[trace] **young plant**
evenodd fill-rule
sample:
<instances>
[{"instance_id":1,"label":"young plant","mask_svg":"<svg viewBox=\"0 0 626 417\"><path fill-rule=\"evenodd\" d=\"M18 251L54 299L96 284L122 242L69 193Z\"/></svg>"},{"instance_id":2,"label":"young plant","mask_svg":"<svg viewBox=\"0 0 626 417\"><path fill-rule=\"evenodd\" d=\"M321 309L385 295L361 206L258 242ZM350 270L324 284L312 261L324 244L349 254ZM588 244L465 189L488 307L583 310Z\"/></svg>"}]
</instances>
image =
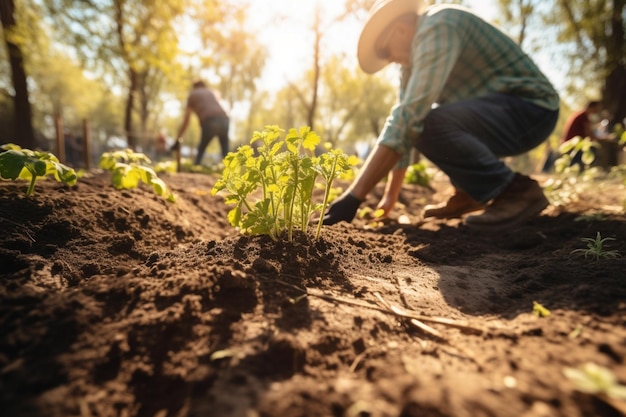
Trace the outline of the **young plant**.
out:
<instances>
[{"instance_id":1,"label":"young plant","mask_svg":"<svg viewBox=\"0 0 626 417\"><path fill-rule=\"evenodd\" d=\"M431 178L427 171L427 166L422 162L418 162L420 163L413 164L408 167L405 176L405 182L408 184L412 184L417 185L433 190L433 189L430 183Z\"/></svg>"},{"instance_id":2,"label":"young plant","mask_svg":"<svg viewBox=\"0 0 626 417\"><path fill-rule=\"evenodd\" d=\"M611 240L616 240L613 238L602 238L600 232L597 232L596 238L582 238L581 240L587 243L587 249L577 249L572 251L571 253L582 253L586 260L588 256L594 257L596 261L602 258L616 258L621 256L617 250L604 250L604 242Z\"/></svg>"},{"instance_id":3,"label":"young plant","mask_svg":"<svg viewBox=\"0 0 626 417\"><path fill-rule=\"evenodd\" d=\"M136 153L129 149L121 151L105 152L101 157L99 167L112 172L112 185L118 189L129 189L138 187L140 181L152 187L155 193L171 202L175 202L175 195L170 191L165 183L159 178L153 169L142 164L151 164L151 160L143 153Z\"/></svg>"},{"instance_id":4,"label":"young plant","mask_svg":"<svg viewBox=\"0 0 626 417\"><path fill-rule=\"evenodd\" d=\"M536 301L533 301L533 314L538 317L547 317L551 315L551 311Z\"/></svg>"},{"instance_id":5,"label":"young plant","mask_svg":"<svg viewBox=\"0 0 626 417\"><path fill-rule=\"evenodd\" d=\"M590 394L601 395L605 395L616 400L626 401L626 386L619 383L614 373L608 369L591 362L588 362L578 368L565 368L564 373L567 378L571 380L579 391Z\"/></svg>"},{"instance_id":6,"label":"young plant","mask_svg":"<svg viewBox=\"0 0 626 417\"><path fill-rule=\"evenodd\" d=\"M77 175L74 169L60 163L57 157L49 152L34 151L26 149L14 144L5 144L0 147L3 151L0 154L0 176L2 179L13 180L21 179L31 181L26 191L26 195L29 196L33 193L36 180L40 177L44 177L50 175L54 176L57 181L72 186L77 182Z\"/></svg>"},{"instance_id":7,"label":"young plant","mask_svg":"<svg viewBox=\"0 0 626 417\"><path fill-rule=\"evenodd\" d=\"M589 168L594 161L595 160L596 150L600 146L595 142L594 142L589 138L584 138L577 136L560 145L559 150L561 155L555 162L555 169L558 174L572 170L580 170L581 167L577 164L572 166L572 162L576 156L580 153L581 157L581 161L585 168Z\"/></svg>"},{"instance_id":8,"label":"young plant","mask_svg":"<svg viewBox=\"0 0 626 417\"><path fill-rule=\"evenodd\" d=\"M322 177L325 184L323 201L321 205L321 215L319 219L315 238L319 238L323 221L324 214L330 202L333 181L338 178L346 178L353 173L352 169L358 162L358 158L354 156L352 158L339 149L330 149L328 152L323 154L318 158L314 168Z\"/></svg>"},{"instance_id":9,"label":"young plant","mask_svg":"<svg viewBox=\"0 0 626 417\"><path fill-rule=\"evenodd\" d=\"M255 132L250 142L256 149L249 145L240 146L236 152L229 153L224 160L224 171L212 190L213 195L224 190L229 193L225 196L225 203L236 205L228 214L230 224L239 228L243 233L256 235L264 233L276 241L285 231L290 242L293 237L293 231L298 228L306 233L312 214L317 211L325 212L332 186L332 180L351 170L351 159L337 149L317 157L311 155L320 142L320 137L307 127L289 130L284 140L280 136L285 131L276 126L268 126L261 132ZM318 175L322 175L325 181L325 193L323 203L313 203L312 197ZM319 225L316 237L319 237Z\"/></svg>"}]
</instances>

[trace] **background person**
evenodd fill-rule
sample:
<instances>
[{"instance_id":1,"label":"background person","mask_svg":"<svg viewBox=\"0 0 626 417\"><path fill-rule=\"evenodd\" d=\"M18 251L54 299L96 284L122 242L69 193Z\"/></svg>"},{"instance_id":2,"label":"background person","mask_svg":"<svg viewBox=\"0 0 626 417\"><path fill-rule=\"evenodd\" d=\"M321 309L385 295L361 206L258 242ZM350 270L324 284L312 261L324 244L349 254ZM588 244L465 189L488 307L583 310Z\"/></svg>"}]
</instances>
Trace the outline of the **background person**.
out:
<instances>
[{"instance_id":1,"label":"background person","mask_svg":"<svg viewBox=\"0 0 626 417\"><path fill-rule=\"evenodd\" d=\"M571 115L566 122L561 140L562 144L577 136L584 138L595 138L594 129L594 125L601 121L601 105L599 101L589 101L584 109L576 112Z\"/></svg>"},{"instance_id":2,"label":"background person","mask_svg":"<svg viewBox=\"0 0 626 417\"><path fill-rule=\"evenodd\" d=\"M177 134L174 149L179 147L184 133L188 125L192 112L196 114L201 127L201 138L197 149L197 153L195 159L195 165L200 165L207 147L212 139L217 136L220 144L222 157L223 159L229 151L229 118L227 113L221 105L218 98L214 92L207 87L204 81L198 80L193 83L191 91L187 99L186 108L182 123Z\"/></svg>"},{"instance_id":3,"label":"background person","mask_svg":"<svg viewBox=\"0 0 626 417\"><path fill-rule=\"evenodd\" d=\"M408 163L411 148L416 147L418 151L445 172L456 189L456 193L446 202L436 207L429 207L425 214L437 217L459 217L463 214L484 209L484 213L464 218L466 225L482 229L500 229L512 226L540 213L549 204L538 182L513 171L499 158L527 152L542 143L552 131L558 118L559 100L557 92L531 59L506 35L465 8L449 5L433 6L427 9L420 0L383 0L375 3L361 33L357 53L360 66L366 73L375 73L391 62L399 63L408 77L393 108L374 149L353 183L330 207L324 219L325 224L352 221L360 204L380 180L389 173L388 183L378 207L389 213L397 201Z\"/></svg>"},{"instance_id":4,"label":"background person","mask_svg":"<svg viewBox=\"0 0 626 417\"><path fill-rule=\"evenodd\" d=\"M598 101L589 101L584 109L575 112L570 116L566 122L561 139L561 143L567 142L575 137L579 137L583 139L588 138L594 141L598 139L595 133L594 127L601 119L601 103ZM577 151L570 162L570 166L578 165L581 171L586 167L582 160L583 151ZM596 157L597 153L592 147L592 151Z\"/></svg>"}]
</instances>

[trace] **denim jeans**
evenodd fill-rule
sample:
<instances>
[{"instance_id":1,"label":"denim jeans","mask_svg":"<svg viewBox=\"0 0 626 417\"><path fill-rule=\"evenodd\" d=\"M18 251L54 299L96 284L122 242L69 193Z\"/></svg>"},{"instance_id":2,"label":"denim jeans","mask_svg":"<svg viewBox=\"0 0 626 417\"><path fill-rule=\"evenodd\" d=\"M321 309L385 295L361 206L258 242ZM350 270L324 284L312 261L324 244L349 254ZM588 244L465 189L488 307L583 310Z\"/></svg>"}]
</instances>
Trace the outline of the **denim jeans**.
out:
<instances>
[{"instance_id":1,"label":"denim jeans","mask_svg":"<svg viewBox=\"0 0 626 417\"><path fill-rule=\"evenodd\" d=\"M422 154L446 173L454 186L464 191L477 201L485 203L498 195L511 183L515 174L500 158L524 153L536 147L550 135L558 119L558 110L548 110L514 96L497 93L469 100L448 104L444 104L431 110L425 119L423 130L415 146Z\"/></svg>"},{"instance_id":2,"label":"denim jeans","mask_svg":"<svg viewBox=\"0 0 626 417\"><path fill-rule=\"evenodd\" d=\"M221 147L222 158L225 157L229 150L228 148L229 140L228 134L229 130L229 117L217 116L215 117L208 117L201 122L201 139L197 149L197 152L195 160L195 165L200 165L202 161L205 151L211 140L216 136L219 138L220 147Z\"/></svg>"}]
</instances>

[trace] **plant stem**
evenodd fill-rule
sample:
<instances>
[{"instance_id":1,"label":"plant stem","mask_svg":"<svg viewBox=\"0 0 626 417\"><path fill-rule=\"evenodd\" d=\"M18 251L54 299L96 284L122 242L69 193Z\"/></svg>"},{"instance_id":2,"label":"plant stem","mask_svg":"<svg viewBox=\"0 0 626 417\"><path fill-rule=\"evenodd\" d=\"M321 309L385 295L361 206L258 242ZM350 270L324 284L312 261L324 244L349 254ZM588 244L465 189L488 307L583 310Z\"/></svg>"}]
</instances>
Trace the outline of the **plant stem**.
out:
<instances>
[{"instance_id":1,"label":"plant stem","mask_svg":"<svg viewBox=\"0 0 626 417\"><path fill-rule=\"evenodd\" d=\"M320 235L323 222L324 214L326 210L328 204L328 200L333 180L335 176L336 169L338 158L336 155L332 167L331 173L328 178L325 178L326 184L323 203L316 233L316 239L318 239Z\"/></svg>"}]
</instances>

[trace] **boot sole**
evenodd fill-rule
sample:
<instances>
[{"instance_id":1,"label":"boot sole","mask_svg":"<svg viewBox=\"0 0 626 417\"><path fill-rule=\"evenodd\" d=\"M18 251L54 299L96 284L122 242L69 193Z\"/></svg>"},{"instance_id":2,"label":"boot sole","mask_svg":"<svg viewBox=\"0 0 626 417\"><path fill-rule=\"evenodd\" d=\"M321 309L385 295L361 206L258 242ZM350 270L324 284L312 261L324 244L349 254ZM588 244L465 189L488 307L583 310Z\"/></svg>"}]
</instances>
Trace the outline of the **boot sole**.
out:
<instances>
[{"instance_id":1,"label":"boot sole","mask_svg":"<svg viewBox=\"0 0 626 417\"><path fill-rule=\"evenodd\" d=\"M472 223L470 216L464 220L464 224L472 229L484 231L495 231L504 230L521 224L532 218L538 216L550 204L547 198L544 195L543 198L537 200L530 205L515 217L507 221L496 223Z\"/></svg>"},{"instance_id":2,"label":"boot sole","mask_svg":"<svg viewBox=\"0 0 626 417\"><path fill-rule=\"evenodd\" d=\"M467 214L483 210L486 208L486 205L482 205L467 209L454 212L442 213L431 213L427 214L428 209L424 211L423 218L425 219L429 218L442 219L453 219L460 218Z\"/></svg>"}]
</instances>

